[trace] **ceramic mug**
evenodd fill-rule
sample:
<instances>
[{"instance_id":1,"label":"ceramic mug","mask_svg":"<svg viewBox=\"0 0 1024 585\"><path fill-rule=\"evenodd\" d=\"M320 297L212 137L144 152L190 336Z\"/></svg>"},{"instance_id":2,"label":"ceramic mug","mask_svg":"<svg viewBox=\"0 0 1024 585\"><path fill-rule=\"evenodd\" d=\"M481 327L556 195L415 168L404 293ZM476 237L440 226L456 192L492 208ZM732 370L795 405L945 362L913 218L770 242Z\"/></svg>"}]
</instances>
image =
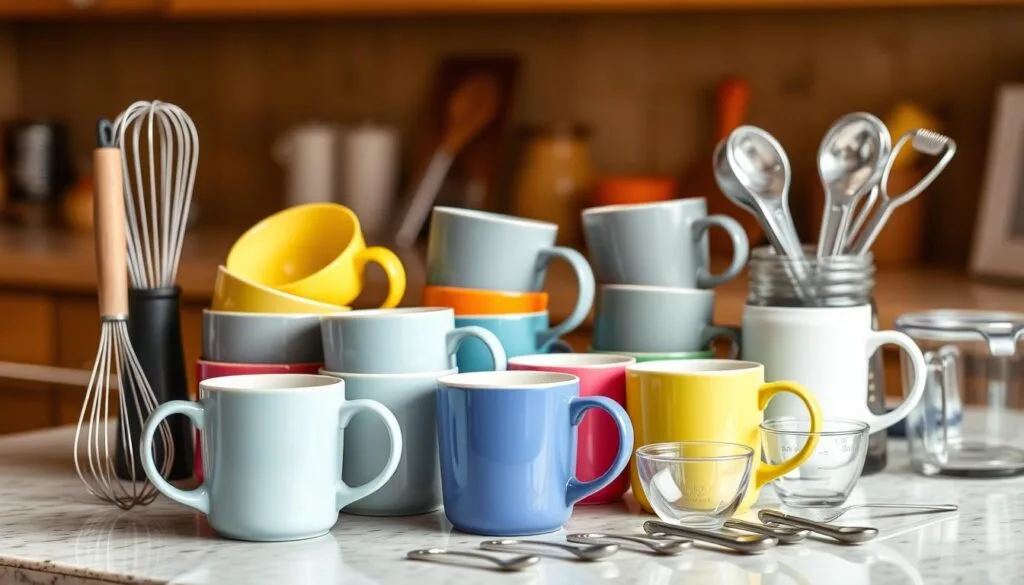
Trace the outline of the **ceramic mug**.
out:
<instances>
[{"instance_id":1,"label":"ceramic mug","mask_svg":"<svg viewBox=\"0 0 1024 585\"><path fill-rule=\"evenodd\" d=\"M203 311L202 328L202 357L209 361L253 364L322 363L324 359L320 330L320 316L316 314L285 314L224 312L207 309Z\"/></svg>"},{"instance_id":2,"label":"ceramic mug","mask_svg":"<svg viewBox=\"0 0 1024 585\"><path fill-rule=\"evenodd\" d=\"M270 313L313 314L334 313L349 310L349 307L323 303L283 292L230 272L225 266L219 266L215 281L211 309L221 311L248 313Z\"/></svg>"},{"instance_id":3,"label":"ceramic mug","mask_svg":"<svg viewBox=\"0 0 1024 585\"><path fill-rule=\"evenodd\" d=\"M731 280L740 274L746 264L749 248L745 231L737 221L725 215L707 216L707 206L704 198L690 198L654 203L614 205L585 209L582 213L583 228L589 255L596 277L600 282L618 284L639 284L679 288L713 288ZM712 226L724 229L732 241L733 256L729 267L722 274L712 275L709 270L709 246L707 232Z\"/></svg>"},{"instance_id":4,"label":"ceramic mug","mask_svg":"<svg viewBox=\"0 0 1024 585\"><path fill-rule=\"evenodd\" d=\"M400 303L405 291L406 279L403 264L393 252L383 247L367 247L357 217L349 208L334 203L312 203L291 207L270 216L253 226L237 240L229 252L226 264L228 270L242 277L290 294L334 305L348 305L359 296L363 288L363 273L368 263L377 263L388 276L389 290L381 307L394 307Z\"/></svg>"},{"instance_id":5,"label":"ceramic mug","mask_svg":"<svg viewBox=\"0 0 1024 585\"><path fill-rule=\"evenodd\" d=\"M758 363L733 360L679 360L650 362L628 366L626 370L626 392L627 410L634 427L637 445L686 441L710 441L743 444L754 450L754 460L757 466L738 512L744 512L753 504L761 487L798 467L814 453L817 440L809 440L797 454L782 464L773 465L762 462L760 428L765 407L770 400L782 393L792 393L802 401L811 420L811 430L816 433L823 418L813 395L805 388L794 382L764 383L764 367ZM631 470L633 495L646 511L653 512L643 490L634 460Z\"/></svg>"},{"instance_id":6,"label":"ceramic mug","mask_svg":"<svg viewBox=\"0 0 1024 585\"><path fill-rule=\"evenodd\" d=\"M228 376L263 374L317 374L322 366L322 362L289 364L255 364L220 362L199 359L196 364L196 380L197 384L207 379ZM198 426L195 430L194 463L193 473L200 482L204 480L202 440L201 430ZM203 400L201 383L196 394L198 400Z\"/></svg>"},{"instance_id":7,"label":"ceramic mug","mask_svg":"<svg viewBox=\"0 0 1024 585\"><path fill-rule=\"evenodd\" d=\"M645 352L603 351L590 348L589 353L621 355L633 358L638 363L653 361L680 360L697 359L713 359L717 356L714 350L710 350L691 352L669 352L665 353L649 352Z\"/></svg>"},{"instance_id":8,"label":"ceramic mug","mask_svg":"<svg viewBox=\"0 0 1024 585\"><path fill-rule=\"evenodd\" d=\"M512 357L539 353L572 352L572 348L558 337L572 331L566 327L566 322L549 328L548 312L495 315L455 316L455 325L459 327L480 327L493 333L499 341L507 357ZM476 339L467 339L459 348L456 354L456 365L460 372L476 372L497 369L485 346Z\"/></svg>"},{"instance_id":9,"label":"ceramic mug","mask_svg":"<svg viewBox=\"0 0 1024 585\"><path fill-rule=\"evenodd\" d=\"M883 430L904 419L918 403L923 395L927 371L921 351L911 338L900 332L872 330L872 306L866 304L852 307L814 308L746 306L744 310L742 333L743 358L764 364L766 380L788 379L796 381L810 389L819 403L825 416L854 418L869 424L871 432ZM876 415L867 406L869 361L874 352L886 343L896 345L904 351L915 379L901 405L885 414ZM768 418L806 417L806 413L796 400L788 396L782 396L768 404Z\"/></svg>"},{"instance_id":10,"label":"ceramic mug","mask_svg":"<svg viewBox=\"0 0 1024 585\"><path fill-rule=\"evenodd\" d=\"M486 328L470 324L457 323L452 309L444 307L411 307L403 308L353 311L323 317L321 330L325 357L325 369L338 372L373 374L396 374L434 372L455 368L455 353L471 342L476 344L478 352L489 365L485 369L504 370L506 366L506 353L497 336Z\"/></svg>"},{"instance_id":11,"label":"ceramic mug","mask_svg":"<svg viewBox=\"0 0 1024 585\"><path fill-rule=\"evenodd\" d=\"M547 310L549 298L547 292L513 292L426 285L423 290L422 305L427 306L449 307L453 309L456 315L482 315L538 312Z\"/></svg>"},{"instance_id":12,"label":"ceramic mug","mask_svg":"<svg viewBox=\"0 0 1024 585\"><path fill-rule=\"evenodd\" d=\"M438 379L437 406L438 441L445 515L456 529L473 534L507 536L537 534L558 530L569 518L575 503L607 486L626 468L633 445L632 429L625 411L615 401L601 396L579 397L579 378L569 374L531 371L459 373ZM618 447L613 463L598 478L584 482L574 476L577 427L591 408L600 408L611 416L619 432Z\"/></svg>"},{"instance_id":13,"label":"ceramic mug","mask_svg":"<svg viewBox=\"0 0 1024 585\"><path fill-rule=\"evenodd\" d=\"M427 280L429 285L516 292L539 292L543 288L549 262L557 258L568 263L575 274L579 291L576 303L564 324L571 330L579 326L590 313L594 296L594 278L590 266L580 253L570 248L556 246L557 224L480 211L447 207L433 207L427 253Z\"/></svg>"},{"instance_id":14,"label":"ceramic mug","mask_svg":"<svg viewBox=\"0 0 1024 585\"><path fill-rule=\"evenodd\" d=\"M346 401L344 382L329 376L289 374L266 374L215 378L200 382L202 401L170 401L158 407L143 426L140 448L143 467L154 487L169 498L204 513L214 531L228 538L255 541L280 541L304 539L326 534L333 526L342 507L371 494L385 484L397 469L402 448L402 435L394 415L373 400ZM152 456L153 438L159 424L171 414L185 414L204 432L204 481L199 487L186 491L173 486L161 476ZM351 487L342 482L343 431L353 416L361 412L372 412L384 421L390 440L388 461L376 477L361 486ZM384 448L381 443L367 448Z\"/></svg>"},{"instance_id":15,"label":"ceramic mug","mask_svg":"<svg viewBox=\"0 0 1024 585\"><path fill-rule=\"evenodd\" d=\"M375 400L393 413L402 431L403 447L399 465L394 475L376 492L345 507L342 511L351 514L374 516L399 516L429 513L442 506L436 427L436 395L438 378L457 373L454 369L439 372L404 374L361 374L321 371L321 373L344 380L347 398L355 400L365 398ZM368 417L355 417L345 430L344 466L341 477L347 485L359 485L372 479L386 464L386 453L367 447L387 442L387 430L379 421Z\"/></svg>"},{"instance_id":16,"label":"ceramic mug","mask_svg":"<svg viewBox=\"0 0 1024 585\"><path fill-rule=\"evenodd\" d=\"M714 291L633 285L601 285L593 328L593 347L606 351L657 352L692 352L706 350L715 338L726 338L731 342L730 357L736 357L739 352L739 332L734 328L713 325L714 303Z\"/></svg>"},{"instance_id":17,"label":"ceramic mug","mask_svg":"<svg viewBox=\"0 0 1024 585\"><path fill-rule=\"evenodd\" d=\"M602 396L610 399L625 408L625 368L637 361L632 357L609 354L560 353L556 354L537 354L511 358L508 363L509 370L544 371L570 374L579 378L579 396ZM576 477L581 481L589 481L599 477L614 463L619 447L619 433L614 420L604 416L588 416L579 425L577 440ZM580 501L579 504L595 504L619 501L629 486L628 472L624 471L605 487Z\"/></svg>"}]
</instances>

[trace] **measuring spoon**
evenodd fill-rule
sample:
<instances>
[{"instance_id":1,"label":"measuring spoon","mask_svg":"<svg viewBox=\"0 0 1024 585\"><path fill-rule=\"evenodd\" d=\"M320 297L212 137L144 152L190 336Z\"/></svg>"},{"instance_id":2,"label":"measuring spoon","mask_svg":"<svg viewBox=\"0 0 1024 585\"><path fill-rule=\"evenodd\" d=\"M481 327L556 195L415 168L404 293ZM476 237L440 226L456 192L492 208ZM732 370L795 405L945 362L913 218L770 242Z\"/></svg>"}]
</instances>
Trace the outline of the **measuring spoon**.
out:
<instances>
[{"instance_id":1,"label":"measuring spoon","mask_svg":"<svg viewBox=\"0 0 1024 585\"><path fill-rule=\"evenodd\" d=\"M739 519L730 519L725 522L724 527L736 530L754 533L776 538L783 544L791 544L803 541L807 538L810 530L784 526L771 526L747 521Z\"/></svg>"},{"instance_id":2,"label":"measuring spoon","mask_svg":"<svg viewBox=\"0 0 1024 585\"><path fill-rule=\"evenodd\" d=\"M539 540L500 539L485 541L479 544L481 549L495 551L507 551L511 548L520 548L532 546L542 546L560 549L569 552L581 560L588 561L596 561L612 555L619 550L619 546L615 544L600 544L585 546L573 546L568 544Z\"/></svg>"},{"instance_id":3,"label":"measuring spoon","mask_svg":"<svg viewBox=\"0 0 1024 585\"><path fill-rule=\"evenodd\" d=\"M817 258L822 258L841 255L849 229L853 210L858 201L880 181L891 149L891 137L883 122L871 114L863 112L856 112L842 117L831 126L822 141L818 153L818 168L824 189L825 201L818 243Z\"/></svg>"},{"instance_id":4,"label":"measuring spoon","mask_svg":"<svg viewBox=\"0 0 1024 585\"><path fill-rule=\"evenodd\" d=\"M774 537L750 534L738 535L732 535L724 533L690 528L658 521L646 521L643 526L644 531L649 534L664 533L713 544L746 554L758 554L766 551L777 545L779 541Z\"/></svg>"},{"instance_id":5,"label":"measuring spoon","mask_svg":"<svg viewBox=\"0 0 1024 585\"><path fill-rule=\"evenodd\" d=\"M523 555L505 559L476 552L451 550L440 548L431 548L411 551L407 553L407 558L414 560L437 562L446 562L443 557L448 556L471 558L479 560L484 560L493 564L501 571L519 571L539 563L539 557L531 555Z\"/></svg>"},{"instance_id":6,"label":"measuring spoon","mask_svg":"<svg viewBox=\"0 0 1024 585\"><path fill-rule=\"evenodd\" d=\"M877 537L879 531L874 527L840 526L823 523L800 517L786 514L776 510L765 509L758 511L758 518L761 522L780 524L806 529L816 533L833 539L844 544L860 544L871 540Z\"/></svg>"},{"instance_id":7,"label":"measuring spoon","mask_svg":"<svg viewBox=\"0 0 1024 585\"><path fill-rule=\"evenodd\" d=\"M685 539L658 539L633 535L606 534L600 533L579 533L566 536L567 541L579 544L594 544L603 540L617 540L639 544L660 555L675 555L692 546L692 541Z\"/></svg>"}]
</instances>

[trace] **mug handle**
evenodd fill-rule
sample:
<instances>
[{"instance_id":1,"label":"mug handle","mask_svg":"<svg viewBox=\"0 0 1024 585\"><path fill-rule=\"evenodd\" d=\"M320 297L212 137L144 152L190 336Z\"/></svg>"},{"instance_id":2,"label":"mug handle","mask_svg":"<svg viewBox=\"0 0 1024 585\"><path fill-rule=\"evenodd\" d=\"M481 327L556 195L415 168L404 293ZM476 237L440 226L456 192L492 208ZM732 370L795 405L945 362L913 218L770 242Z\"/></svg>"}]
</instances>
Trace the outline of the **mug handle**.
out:
<instances>
[{"instance_id":1,"label":"mug handle","mask_svg":"<svg viewBox=\"0 0 1024 585\"><path fill-rule=\"evenodd\" d=\"M364 271L366 263L371 262L378 264L386 273L389 284L388 293L380 308L392 308L397 306L403 298L406 288L406 274L402 262L394 252L384 247L375 246L367 248L356 258L359 263L357 270Z\"/></svg>"},{"instance_id":2,"label":"mug handle","mask_svg":"<svg viewBox=\"0 0 1024 585\"><path fill-rule=\"evenodd\" d=\"M587 397L574 397L570 403L569 414L573 433L581 422L586 411L592 408L598 408L607 412L612 418L618 430L619 448L614 461L604 473L595 479L585 482L580 482L573 473L569 480L566 491L566 505L570 506L605 487L624 471L632 455L634 439L632 425L626 412L621 405L610 398L601 396L589 396Z\"/></svg>"},{"instance_id":3,"label":"mug handle","mask_svg":"<svg viewBox=\"0 0 1024 585\"><path fill-rule=\"evenodd\" d=\"M575 351L571 344L561 339L556 339L551 341L546 350L546 353L574 353Z\"/></svg>"},{"instance_id":4,"label":"mug handle","mask_svg":"<svg viewBox=\"0 0 1024 585\"><path fill-rule=\"evenodd\" d=\"M713 288L734 279L743 269L747 263L749 252L749 244L745 230L735 219L725 215L714 215L698 219L692 223L694 241L699 244L700 240L711 227L719 227L725 230L730 238L733 249L733 256L730 266L724 271L717 275L710 274L707 266L700 266L697 276L697 286L702 289Z\"/></svg>"},{"instance_id":5,"label":"mug handle","mask_svg":"<svg viewBox=\"0 0 1024 585\"><path fill-rule=\"evenodd\" d=\"M469 337L475 337L485 344L492 357L494 365L494 371L505 371L507 367L507 358L506 353L500 341L491 331L479 326L466 326L453 329L446 334L446 344L447 352L451 359L452 367L455 367L455 355L462 342Z\"/></svg>"},{"instance_id":6,"label":"mug handle","mask_svg":"<svg viewBox=\"0 0 1024 585\"><path fill-rule=\"evenodd\" d=\"M882 345L890 344L898 346L906 353L913 371L913 381L909 392L899 406L884 415L875 415L865 409L864 420L870 427L870 432L876 432L890 427L906 417L917 405L923 396L927 373L927 368L921 351L914 341L905 334L897 331L871 331L868 337L866 350L868 358Z\"/></svg>"},{"instance_id":7,"label":"mug handle","mask_svg":"<svg viewBox=\"0 0 1024 585\"><path fill-rule=\"evenodd\" d=\"M160 405L152 414L143 426L140 444L141 462L146 475L155 488L170 499L195 509L205 514L209 515L209 493L204 481L193 490L182 490L171 485L160 473L153 458L153 439L158 428L169 415L182 414L190 418L197 428L203 428L205 412L201 404L184 400L174 400Z\"/></svg>"},{"instance_id":8,"label":"mug handle","mask_svg":"<svg viewBox=\"0 0 1024 585\"><path fill-rule=\"evenodd\" d=\"M716 339L723 338L730 340L730 347L728 359L737 359L740 353L740 344L741 332L740 328L736 327L709 325L704 329L702 342L705 347L710 347L712 342Z\"/></svg>"},{"instance_id":9,"label":"mug handle","mask_svg":"<svg viewBox=\"0 0 1024 585\"><path fill-rule=\"evenodd\" d=\"M384 423L390 439L391 448L389 457L382 471L373 479L359 486L354 487L348 486L339 476L336 487L336 506L338 511L351 503L370 495L382 487L393 475L397 469L403 449L403 442L400 427L392 412L377 401L366 399L358 399L344 402L339 409L339 433L342 433L354 416L362 412L370 412L378 415Z\"/></svg>"},{"instance_id":10,"label":"mug handle","mask_svg":"<svg viewBox=\"0 0 1024 585\"><path fill-rule=\"evenodd\" d=\"M555 259L562 259L570 265L575 274L578 287L578 296L576 304L568 317L560 323L538 334L538 346L543 347L552 340L560 337L574 330L581 325L589 314L593 304L595 291L595 282L592 270L589 264L582 254L575 250L567 247L554 247L540 250L536 266L539 278L541 269ZM533 289L538 290L542 289L543 282L537 282Z\"/></svg>"},{"instance_id":11,"label":"mug handle","mask_svg":"<svg viewBox=\"0 0 1024 585\"><path fill-rule=\"evenodd\" d=\"M758 392L758 409L763 412L771 398L782 392L789 392L797 396L805 405L810 415L810 432L815 433L819 432L823 417L817 401L811 392L803 385L790 381L778 381L760 385ZM816 435L810 437L801 450L795 455L781 464L773 464L761 462L758 466L754 476L755 487L759 489L771 481L795 469L805 462L813 453L817 446L818 438Z\"/></svg>"}]
</instances>

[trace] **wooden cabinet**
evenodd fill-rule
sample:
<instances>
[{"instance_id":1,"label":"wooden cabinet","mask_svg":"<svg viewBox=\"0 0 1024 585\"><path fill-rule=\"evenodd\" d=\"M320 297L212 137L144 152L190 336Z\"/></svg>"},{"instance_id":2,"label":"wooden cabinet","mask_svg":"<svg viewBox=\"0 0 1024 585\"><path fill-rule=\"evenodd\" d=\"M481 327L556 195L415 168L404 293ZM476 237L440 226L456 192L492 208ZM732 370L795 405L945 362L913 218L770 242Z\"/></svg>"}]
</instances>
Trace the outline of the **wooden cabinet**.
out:
<instances>
[{"instance_id":1,"label":"wooden cabinet","mask_svg":"<svg viewBox=\"0 0 1024 585\"><path fill-rule=\"evenodd\" d=\"M165 4L164 0L0 0L0 17L46 18L51 17L71 18L76 17L151 14L157 14Z\"/></svg>"}]
</instances>

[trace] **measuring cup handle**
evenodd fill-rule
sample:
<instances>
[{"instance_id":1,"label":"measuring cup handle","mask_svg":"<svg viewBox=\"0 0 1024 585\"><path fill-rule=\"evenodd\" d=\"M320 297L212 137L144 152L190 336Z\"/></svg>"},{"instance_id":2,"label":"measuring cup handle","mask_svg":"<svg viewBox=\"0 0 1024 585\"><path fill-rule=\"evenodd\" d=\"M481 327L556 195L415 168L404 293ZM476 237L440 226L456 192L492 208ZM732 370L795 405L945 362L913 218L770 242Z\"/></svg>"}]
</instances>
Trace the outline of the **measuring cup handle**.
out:
<instances>
[{"instance_id":1,"label":"measuring cup handle","mask_svg":"<svg viewBox=\"0 0 1024 585\"><path fill-rule=\"evenodd\" d=\"M801 384L790 381L779 381L763 384L758 391L758 409L763 412L771 398L782 392L789 392L793 394L803 402L809 413L811 433L817 433L820 429L823 416L817 401L811 392ZM772 464L761 462L758 466L754 476L755 487L760 488L771 481L795 469L805 462L813 453L817 446L818 439L817 435L811 435L802 448L797 454L780 464Z\"/></svg>"},{"instance_id":2,"label":"measuring cup handle","mask_svg":"<svg viewBox=\"0 0 1024 585\"><path fill-rule=\"evenodd\" d=\"M874 432L886 429L905 418L920 401L924 393L927 371L925 362L921 351L911 338L901 332L893 331L872 331L869 335L866 350L866 354L869 358L880 346L888 344L897 345L907 354L913 373L913 380L910 390L901 404L893 410L883 415L865 414L865 420L870 426L870 432Z\"/></svg>"},{"instance_id":3,"label":"measuring cup handle","mask_svg":"<svg viewBox=\"0 0 1024 585\"><path fill-rule=\"evenodd\" d=\"M731 241L733 250L732 259L729 267L721 273L716 275L711 274L707 266L700 266L697 276L697 284L699 288L713 288L725 283L737 277L746 265L749 253L749 243L745 230L735 219L724 215L712 215L695 221L692 225L694 241L699 244L707 231L712 227L718 227L726 231Z\"/></svg>"}]
</instances>

